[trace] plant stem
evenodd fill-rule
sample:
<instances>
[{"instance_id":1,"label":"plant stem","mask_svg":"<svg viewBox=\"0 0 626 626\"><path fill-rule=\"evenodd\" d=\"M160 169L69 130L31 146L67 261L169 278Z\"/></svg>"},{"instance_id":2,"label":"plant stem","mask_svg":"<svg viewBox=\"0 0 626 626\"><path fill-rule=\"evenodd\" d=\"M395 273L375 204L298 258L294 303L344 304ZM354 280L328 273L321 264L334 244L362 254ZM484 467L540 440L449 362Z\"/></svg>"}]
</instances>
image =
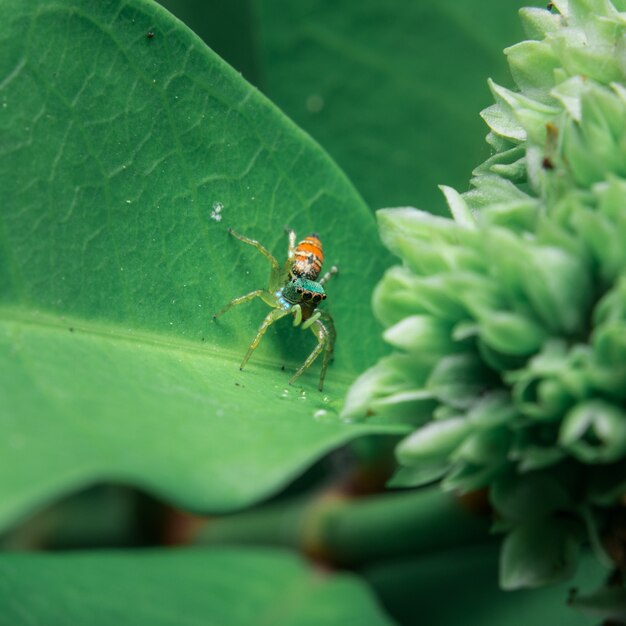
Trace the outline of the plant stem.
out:
<instances>
[{"instance_id":1,"label":"plant stem","mask_svg":"<svg viewBox=\"0 0 626 626\"><path fill-rule=\"evenodd\" d=\"M336 492L326 493L312 500L301 498L268 506L212 521L197 535L196 542L204 544L260 544L295 548L315 558L334 565L357 566L379 560L425 553L488 540L489 519L467 512L457 499L443 493L436 487L422 490L387 494L354 500Z\"/></svg>"}]
</instances>

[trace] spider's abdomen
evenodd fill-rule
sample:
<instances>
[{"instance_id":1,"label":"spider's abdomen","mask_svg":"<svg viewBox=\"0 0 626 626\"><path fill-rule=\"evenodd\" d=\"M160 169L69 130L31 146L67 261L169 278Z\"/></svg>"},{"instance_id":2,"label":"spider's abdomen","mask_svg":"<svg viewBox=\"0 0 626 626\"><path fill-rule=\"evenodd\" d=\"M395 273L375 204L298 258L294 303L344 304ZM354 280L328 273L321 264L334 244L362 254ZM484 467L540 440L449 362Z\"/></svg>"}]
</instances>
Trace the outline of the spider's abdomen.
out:
<instances>
[{"instance_id":1,"label":"spider's abdomen","mask_svg":"<svg viewBox=\"0 0 626 626\"><path fill-rule=\"evenodd\" d=\"M320 238L315 234L311 234L300 241L295 249L294 258L294 262L291 271L292 277L299 277L315 281L321 270L324 258L322 244Z\"/></svg>"}]
</instances>

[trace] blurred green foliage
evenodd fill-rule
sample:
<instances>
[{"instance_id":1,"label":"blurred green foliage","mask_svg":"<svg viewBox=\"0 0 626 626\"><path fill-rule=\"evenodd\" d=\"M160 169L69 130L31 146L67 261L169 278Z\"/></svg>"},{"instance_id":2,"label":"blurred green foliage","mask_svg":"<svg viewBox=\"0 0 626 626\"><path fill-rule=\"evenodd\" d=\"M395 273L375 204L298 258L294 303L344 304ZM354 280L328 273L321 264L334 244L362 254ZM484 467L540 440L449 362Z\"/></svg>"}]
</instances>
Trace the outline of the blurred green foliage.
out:
<instances>
[{"instance_id":1,"label":"blurred green foliage","mask_svg":"<svg viewBox=\"0 0 626 626\"><path fill-rule=\"evenodd\" d=\"M366 624L370 626L391 626L392 622L385 616L368 590L354 577L346 574L331 576L312 570L295 555L272 549L218 549L210 550L192 550L164 551L86 552L78 554L48 555L12 555L3 557L0 564L0 626L41 623L50 626L72 624L109 625L115 623L137 626L177 626L181 624L221 626L247 626L256 623L290 626L344 626L348 624Z\"/></svg>"},{"instance_id":2,"label":"blurred green foliage","mask_svg":"<svg viewBox=\"0 0 626 626\"><path fill-rule=\"evenodd\" d=\"M350 391L344 411L351 418L388 415L413 420L416 430L398 445L397 456L404 469L392 484L415 487L439 478L444 489L465 492L486 488L498 519L494 527L505 534L500 562L500 585L506 589L537 587L572 578L582 546L591 543L598 558L614 572L602 597L609 619L624 609L624 465L626 461L626 257L624 253L626 178L626 69L615 53L626 37L625 2L555 2L555 11L527 8L520 14L530 38L506 50L517 91L490 82L496 103L481 113L491 129L487 138L495 153L476 169L471 191L461 194L445 186L451 217L445 218L411 208L388 209L377 212L382 240L403 263L389 270L375 291L373 307L385 327L384 338L396 351L360 377Z\"/></svg>"},{"instance_id":3,"label":"blurred green foliage","mask_svg":"<svg viewBox=\"0 0 626 626\"><path fill-rule=\"evenodd\" d=\"M361 3L348 0L243 0L202 3L191 0L163 0L163 4L195 30L211 47L249 79L327 150L344 170L372 209L393 206L415 206L434 213L446 212L445 202L436 185L445 184L465 190L472 169L489 154L484 140L485 128L477 113L491 102L486 80L490 77L507 85L510 81L502 49L523 37L516 11L525 4L522 0L463 0L452 3L367 0Z\"/></svg>"}]
</instances>

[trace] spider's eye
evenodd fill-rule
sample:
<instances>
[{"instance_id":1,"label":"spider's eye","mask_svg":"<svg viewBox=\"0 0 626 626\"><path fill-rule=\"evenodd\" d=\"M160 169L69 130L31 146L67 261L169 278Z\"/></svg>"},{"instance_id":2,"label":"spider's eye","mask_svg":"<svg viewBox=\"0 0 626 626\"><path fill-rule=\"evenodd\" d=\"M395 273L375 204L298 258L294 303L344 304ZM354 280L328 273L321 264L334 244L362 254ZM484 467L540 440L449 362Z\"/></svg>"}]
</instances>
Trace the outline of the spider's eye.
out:
<instances>
[{"instance_id":1,"label":"spider's eye","mask_svg":"<svg viewBox=\"0 0 626 626\"><path fill-rule=\"evenodd\" d=\"M304 292L303 297L302 295L303 300L307 301L311 299L312 295L310 292Z\"/></svg>"},{"instance_id":2,"label":"spider's eye","mask_svg":"<svg viewBox=\"0 0 626 626\"><path fill-rule=\"evenodd\" d=\"M313 302L318 303L319 303L321 299L321 295L320 294L316 294L313 298Z\"/></svg>"},{"instance_id":3,"label":"spider's eye","mask_svg":"<svg viewBox=\"0 0 626 626\"><path fill-rule=\"evenodd\" d=\"M304 290L300 287L297 287L296 289L297 293L301 294L303 291Z\"/></svg>"},{"instance_id":4,"label":"spider's eye","mask_svg":"<svg viewBox=\"0 0 626 626\"><path fill-rule=\"evenodd\" d=\"M327 296L325 293L321 295L321 297L324 301L327 297Z\"/></svg>"}]
</instances>

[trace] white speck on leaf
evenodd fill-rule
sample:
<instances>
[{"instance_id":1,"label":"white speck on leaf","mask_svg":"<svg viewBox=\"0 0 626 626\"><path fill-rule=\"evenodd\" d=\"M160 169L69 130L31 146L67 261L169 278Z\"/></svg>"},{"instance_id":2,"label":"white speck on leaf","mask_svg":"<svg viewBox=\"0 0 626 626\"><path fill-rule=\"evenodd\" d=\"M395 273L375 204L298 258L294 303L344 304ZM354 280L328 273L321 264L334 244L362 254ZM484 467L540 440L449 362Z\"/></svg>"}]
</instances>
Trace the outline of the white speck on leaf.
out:
<instances>
[{"instance_id":1,"label":"white speck on leaf","mask_svg":"<svg viewBox=\"0 0 626 626\"><path fill-rule=\"evenodd\" d=\"M223 217L221 213L224 207L224 206L221 202L215 201L212 206L212 212L210 218L217 222L221 221Z\"/></svg>"}]
</instances>

